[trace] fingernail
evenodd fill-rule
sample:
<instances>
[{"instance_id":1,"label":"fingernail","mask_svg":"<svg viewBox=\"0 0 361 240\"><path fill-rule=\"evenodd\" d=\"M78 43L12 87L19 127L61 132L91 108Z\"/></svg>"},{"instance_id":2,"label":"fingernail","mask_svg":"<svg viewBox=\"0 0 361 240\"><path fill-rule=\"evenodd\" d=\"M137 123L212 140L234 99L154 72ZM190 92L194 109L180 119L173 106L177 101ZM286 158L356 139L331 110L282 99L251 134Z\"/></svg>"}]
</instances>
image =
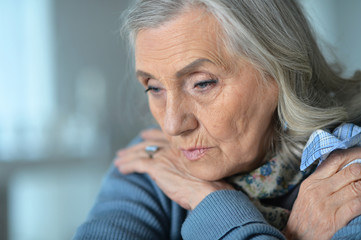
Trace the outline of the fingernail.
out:
<instances>
[{"instance_id":1,"label":"fingernail","mask_svg":"<svg viewBox=\"0 0 361 240\"><path fill-rule=\"evenodd\" d=\"M353 175L357 177L360 176L361 172L361 165L357 163L358 164L353 164L350 166L350 170Z\"/></svg>"},{"instance_id":2,"label":"fingernail","mask_svg":"<svg viewBox=\"0 0 361 240\"><path fill-rule=\"evenodd\" d=\"M342 167L342 169L343 169L351 165L356 163L361 164L361 159L356 159L354 160Z\"/></svg>"}]
</instances>

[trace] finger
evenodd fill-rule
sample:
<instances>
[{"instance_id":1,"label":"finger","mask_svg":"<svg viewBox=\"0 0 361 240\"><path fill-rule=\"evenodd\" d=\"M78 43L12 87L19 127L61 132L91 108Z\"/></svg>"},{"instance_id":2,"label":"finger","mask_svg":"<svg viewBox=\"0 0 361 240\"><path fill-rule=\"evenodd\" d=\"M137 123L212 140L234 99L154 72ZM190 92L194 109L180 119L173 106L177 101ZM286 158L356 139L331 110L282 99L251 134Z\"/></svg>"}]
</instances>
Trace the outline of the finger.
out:
<instances>
[{"instance_id":1,"label":"finger","mask_svg":"<svg viewBox=\"0 0 361 240\"><path fill-rule=\"evenodd\" d=\"M357 163L353 164L352 164L345 168L341 170L332 176L327 179L328 183L324 185L325 187L330 189L329 191L333 192L333 193L338 191L348 185L349 185L354 182L357 181L361 180L361 164Z\"/></svg>"},{"instance_id":2,"label":"finger","mask_svg":"<svg viewBox=\"0 0 361 240\"><path fill-rule=\"evenodd\" d=\"M175 175L174 168L168 166L173 166L170 162L161 160L163 155L161 153L158 157L154 158L151 159L147 156L134 155L133 157L129 156L129 158L123 161L115 163L117 167L122 173L127 174L135 172L140 173L147 173L152 177L156 176L157 175ZM163 170L168 169L165 171Z\"/></svg>"},{"instance_id":3,"label":"finger","mask_svg":"<svg viewBox=\"0 0 361 240\"><path fill-rule=\"evenodd\" d=\"M114 165L119 166L119 165L127 163L139 158L151 159L157 157L158 154L163 153L168 149L166 145L165 144L161 145L163 143L157 143L157 145L158 146L160 151L157 151L151 154L151 157L150 154L146 151L145 150L146 146L152 145L156 144L155 142L151 142L147 142L141 143L128 149L121 154L120 154L116 157L114 161Z\"/></svg>"},{"instance_id":4,"label":"finger","mask_svg":"<svg viewBox=\"0 0 361 240\"><path fill-rule=\"evenodd\" d=\"M358 148L352 148L344 150L338 150L331 153L329 157L321 164L311 176L316 177L320 179L324 179L329 177L333 175L342 169L342 167L354 160L360 158L361 158L361 147L356 147Z\"/></svg>"},{"instance_id":5,"label":"finger","mask_svg":"<svg viewBox=\"0 0 361 240\"><path fill-rule=\"evenodd\" d=\"M154 145L159 147L161 148L165 146L165 142L163 141L158 140L154 139L156 140L147 140L134 145L124 149L122 149L117 152L117 156L120 157L122 157L130 152L139 151L144 151L145 153L145 148L148 146Z\"/></svg>"},{"instance_id":6,"label":"finger","mask_svg":"<svg viewBox=\"0 0 361 240\"><path fill-rule=\"evenodd\" d=\"M141 149L145 149L145 145L146 146L144 142L141 142L139 143L126 148L122 149L117 152L117 156L120 157L122 157L130 153L130 152L139 151Z\"/></svg>"},{"instance_id":7,"label":"finger","mask_svg":"<svg viewBox=\"0 0 361 240\"><path fill-rule=\"evenodd\" d=\"M351 184L341 191L340 190L339 195L342 195L345 199L345 196L354 196L345 200L349 200L346 202L344 201L340 206L336 213L335 218L340 220L337 229L339 229L344 226L350 221L354 218L360 215L361 215L361 182L359 181L358 181ZM337 197L341 197L339 196L334 196Z\"/></svg>"},{"instance_id":8,"label":"finger","mask_svg":"<svg viewBox=\"0 0 361 240\"><path fill-rule=\"evenodd\" d=\"M133 172L140 173L145 173L151 169L151 166L149 165L151 161L147 158L142 157L138 157L132 161L125 162L118 165L117 166L118 169L121 173L126 174L135 173Z\"/></svg>"},{"instance_id":9,"label":"finger","mask_svg":"<svg viewBox=\"0 0 361 240\"><path fill-rule=\"evenodd\" d=\"M165 134L160 130L158 129L147 129L149 130L145 130L140 133L141 137L146 140L152 140L167 141Z\"/></svg>"},{"instance_id":10,"label":"finger","mask_svg":"<svg viewBox=\"0 0 361 240\"><path fill-rule=\"evenodd\" d=\"M149 155L144 151L131 151L126 154L122 156L119 157L119 156L114 160L114 164L117 166L121 164L123 164L134 160L140 158L149 158Z\"/></svg>"},{"instance_id":11,"label":"finger","mask_svg":"<svg viewBox=\"0 0 361 240\"><path fill-rule=\"evenodd\" d=\"M354 199L359 198L361 199L361 181L359 180L357 181L353 181L346 185L342 188L335 192L331 193L327 199L328 202L337 207L344 205L348 202Z\"/></svg>"}]
</instances>

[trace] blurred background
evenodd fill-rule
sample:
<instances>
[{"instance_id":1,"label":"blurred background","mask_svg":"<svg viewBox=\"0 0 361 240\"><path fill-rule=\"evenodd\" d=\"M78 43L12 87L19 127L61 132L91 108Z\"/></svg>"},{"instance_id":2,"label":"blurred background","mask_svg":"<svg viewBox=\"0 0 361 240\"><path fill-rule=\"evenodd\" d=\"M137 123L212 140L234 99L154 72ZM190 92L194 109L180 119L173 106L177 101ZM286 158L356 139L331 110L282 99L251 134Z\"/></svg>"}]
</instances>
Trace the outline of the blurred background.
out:
<instances>
[{"instance_id":1,"label":"blurred background","mask_svg":"<svg viewBox=\"0 0 361 240\"><path fill-rule=\"evenodd\" d=\"M77 226L83 222L95 199L103 175L111 163L116 151L127 144L140 130L151 123L145 97L141 87L135 82L128 49L119 35L120 15L132 0L0 0L0 240L58 240L71 239ZM361 16L359 12L361 8L361 0L299 0L304 6L326 54L332 63L337 60L344 64L345 75L351 75L357 69L361 69Z\"/></svg>"}]
</instances>

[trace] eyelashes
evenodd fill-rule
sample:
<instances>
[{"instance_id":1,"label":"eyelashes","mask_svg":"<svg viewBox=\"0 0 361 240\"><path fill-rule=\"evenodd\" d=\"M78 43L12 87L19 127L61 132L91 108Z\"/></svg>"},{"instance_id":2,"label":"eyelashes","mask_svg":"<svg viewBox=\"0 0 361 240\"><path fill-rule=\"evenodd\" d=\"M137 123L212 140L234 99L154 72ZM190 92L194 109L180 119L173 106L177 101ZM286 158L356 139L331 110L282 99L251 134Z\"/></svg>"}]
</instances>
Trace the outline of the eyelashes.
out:
<instances>
[{"instance_id":1,"label":"eyelashes","mask_svg":"<svg viewBox=\"0 0 361 240\"><path fill-rule=\"evenodd\" d=\"M202 81L194 84L194 88L198 88L203 90L214 85L218 83L218 80L216 79L209 79L211 80Z\"/></svg>"},{"instance_id":2,"label":"eyelashes","mask_svg":"<svg viewBox=\"0 0 361 240\"><path fill-rule=\"evenodd\" d=\"M151 86L147 86L149 87L145 90L145 93L151 92L158 93L160 90L160 88L155 87Z\"/></svg>"},{"instance_id":3,"label":"eyelashes","mask_svg":"<svg viewBox=\"0 0 361 240\"><path fill-rule=\"evenodd\" d=\"M218 83L218 79L210 79L208 80L200 81L196 83L193 85L193 89L200 92L205 92L208 90L209 90ZM145 93L147 93L149 92L155 95L160 94L162 88L153 86L149 84L145 91Z\"/></svg>"}]
</instances>

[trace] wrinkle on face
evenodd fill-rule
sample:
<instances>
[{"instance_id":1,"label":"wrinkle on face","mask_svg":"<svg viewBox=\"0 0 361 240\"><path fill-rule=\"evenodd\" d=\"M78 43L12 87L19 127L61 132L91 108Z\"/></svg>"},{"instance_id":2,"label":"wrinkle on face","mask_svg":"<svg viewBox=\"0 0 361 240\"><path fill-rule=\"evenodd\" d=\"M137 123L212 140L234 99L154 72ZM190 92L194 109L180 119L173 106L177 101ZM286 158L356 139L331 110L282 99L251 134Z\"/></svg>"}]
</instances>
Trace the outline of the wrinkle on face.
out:
<instances>
[{"instance_id":1,"label":"wrinkle on face","mask_svg":"<svg viewBox=\"0 0 361 240\"><path fill-rule=\"evenodd\" d=\"M193 9L180 15L174 19L157 28L143 30L138 33L136 41L136 68L152 75L152 82L157 83L164 89L161 99L149 94L149 103L152 113L164 132L168 129L167 137L174 148L212 147L210 151L202 159L191 162L184 158L180 160L189 174L205 180L217 180L238 173L252 170L261 163L272 134L272 118L277 105L278 90L275 81L271 79L265 84L259 71L247 60L235 57L227 52L225 47L220 45L222 32L217 20L213 16L201 9ZM202 95L195 91L193 86L189 86L188 82L196 82L208 75L217 77L218 81L214 88ZM187 76L177 76L178 71L198 59L209 59ZM184 129L179 131L181 125Z\"/></svg>"},{"instance_id":2,"label":"wrinkle on face","mask_svg":"<svg viewBox=\"0 0 361 240\"><path fill-rule=\"evenodd\" d=\"M136 43L135 54L142 59L150 59L155 62L161 62L165 61L169 64L174 64L176 63L169 60L171 59L180 59L185 56L189 58L196 58L200 55L206 56L213 62L224 69L230 69L230 60L226 59L228 55L224 48L219 48L219 42L221 42L218 38L222 37L223 34L215 18L202 9L198 9L192 12L186 14L189 18L193 18L192 23L178 21L170 28L166 27L173 22L171 21L159 28L142 30L137 34ZM139 46L139 40L142 40L143 48L152 49L151 51L138 51L137 46ZM203 28L203 22L208 22L207 28ZM147 37L143 39L142 34L147 31ZM199 27L194 31L194 26ZM218 46L216 52L214 46ZM204 47L205 45L210 47Z\"/></svg>"}]
</instances>

